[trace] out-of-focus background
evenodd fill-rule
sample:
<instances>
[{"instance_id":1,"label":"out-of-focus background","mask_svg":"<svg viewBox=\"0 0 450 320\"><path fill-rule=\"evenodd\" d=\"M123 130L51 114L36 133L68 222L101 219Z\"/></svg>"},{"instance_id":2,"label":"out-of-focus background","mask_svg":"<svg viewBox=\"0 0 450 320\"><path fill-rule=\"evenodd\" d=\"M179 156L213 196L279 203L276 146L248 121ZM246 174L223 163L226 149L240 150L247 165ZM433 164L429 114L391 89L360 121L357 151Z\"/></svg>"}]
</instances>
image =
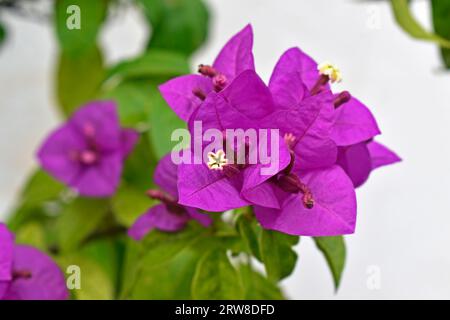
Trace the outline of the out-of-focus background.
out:
<instances>
[{"instance_id":1,"label":"out-of-focus background","mask_svg":"<svg viewBox=\"0 0 450 320\"><path fill-rule=\"evenodd\" d=\"M303 237L297 249L300 257L295 273L282 283L288 296L295 299L332 298L393 299L397 298L432 299L450 298L450 177L450 73L442 71L437 49L434 45L412 40L395 25L388 3L345 0L244 0L208 0L208 4L212 13L210 37L207 45L195 55L192 64L211 63L218 51L227 39L249 22L253 24L255 35L254 52L258 71L267 81L275 63L282 52L292 46L299 46L319 61L330 60L341 68L345 80L336 89L346 89L369 106L377 118L383 133L379 140L393 149L404 159L403 163L375 171L368 183L358 190L358 221L355 235L347 236L347 262L339 292L334 292L331 276L320 252L315 249L313 240ZM53 31L49 24L39 23L5 14L3 20L12 32L0 54L0 219L4 219L28 173L34 165L34 152L41 140L58 122L52 84L56 46ZM133 56L143 47L147 32L142 16L132 8L118 14L102 31L101 42L106 52L108 63ZM430 25L430 12L427 1L416 1L413 7L416 15L425 25Z\"/></svg>"}]
</instances>

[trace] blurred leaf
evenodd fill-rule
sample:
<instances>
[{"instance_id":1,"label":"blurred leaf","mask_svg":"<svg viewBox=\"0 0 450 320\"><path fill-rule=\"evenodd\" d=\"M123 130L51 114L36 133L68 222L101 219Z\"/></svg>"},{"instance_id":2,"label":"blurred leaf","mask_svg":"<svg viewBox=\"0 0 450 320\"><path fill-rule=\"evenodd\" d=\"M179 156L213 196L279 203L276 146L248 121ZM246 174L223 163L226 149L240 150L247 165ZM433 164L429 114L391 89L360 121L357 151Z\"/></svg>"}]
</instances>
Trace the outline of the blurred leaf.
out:
<instances>
[{"instance_id":1,"label":"blurred leaf","mask_svg":"<svg viewBox=\"0 0 450 320\"><path fill-rule=\"evenodd\" d=\"M133 79L126 80L110 90L102 94L102 98L114 99L119 104L119 113L121 121L125 126L142 127L144 123L150 128L147 132L148 137L148 141L154 153L155 158L159 159L171 151L178 142L171 142L171 135L175 129L185 128L186 124L172 111L162 97L157 87L166 78L156 78L154 79ZM185 141L187 146L190 143Z\"/></svg>"},{"instance_id":2,"label":"blurred leaf","mask_svg":"<svg viewBox=\"0 0 450 320\"><path fill-rule=\"evenodd\" d=\"M6 30L3 24L1 22L0 25L0 48L3 43L6 37Z\"/></svg>"},{"instance_id":3,"label":"blurred leaf","mask_svg":"<svg viewBox=\"0 0 450 320\"><path fill-rule=\"evenodd\" d=\"M73 59L78 55L84 55L84 51L89 50L95 46L97 35L102 23L106 16L108 0L59 0L55 2L55 21L57 37L61 47L65 54ZM75 26L77 17L79 13L79 29Z\"/></svg>"},{"instance_id":4,"label":"blurred leaf","mask_svg":"<svg viewBox=\"0 0 450 320\"><path fill-rule=\"evenodd\" d=\"M60 194L65 188L63 184L56 180L44 171L39 169L33 173L27 182L21 194L21 198L25 202L30 205L35 205L40 204L43 202L57 198Z\"/></svg>"},{"instance_id":5,"label":"blurred leaf","mask_svg":"<svg viewBox=\"0 0 450 320\"><path fill-rule=\"evenodd\" d=\"M450 0L432 0L431 3L432 9L433 23L435 32L440 36L450 41ZM444 64L447 69L450 69L450 49L446 48L441 48L441 53Z\"/></svg>"},{"instance_id":6,"label":"blurred leaf","mask_svg":"<svg viewBox=\"0 0 450 320\"><path fill-rule=\"evenodd\" d=\"M64 115L69 116L76 109L96 96L104 77L103 59L100 50L94 46L81 53L74 56L70 55L65 52L60 53L57 69L56 90L59 103Z\"/></svg>"},{"instance_id":7,"label":"blurred leaf","mask_svg":"<svg viewBox=\"0 0 450 320\"><path fill-rule=\"evenodd\" d=\"M239 272L244 286L245 292L245 300L280 300L285 298L279 288L272 282L246 264L239 265Z\"/></svg>"},{"instance_id":8,"label":"blurred leaf","mask_svg":"<svg viewBox=\"0 0 450 320\"><path fill-rule=\"evenodd\" d=\"M34 217L42 213L42 205L49 201L57 199L65 188L64 185L57 181L45 172L39 169L32 173L25 185L21 193L19 200L19 206L14 209L13 213L10 217L8 223L9 228L13 231L17 231L20 226Z\"/></svg>"},{"instance_id":9,"label":"blurred leaf","mask_svg":"<svg viewBox=\"0 0 450 320\"><path fill-rule=\"evenodd\" d=\"M407 0L391 0L391 4L394 15L397 22L402 28L407 33L414 38L435 42L443 47L450 48L450 41L447 40L433 33L429 32L422 27L419 22L415 19L410 10L409 5Z\"/></svg>"},{"instance_id":10,"label":"blurred leaf","mask_svg":"<svg viewBox=\"0 0 450 320\"><path fill-rule=\"evenodd\" d=\"M155 201L151 199L143 192L139 190L128 185L122 185L112 199L112 208L115 216L119 223L127 227L129 227L135 222L138 217L144 213L155 204Z\"/></svg>"},{"instance_id":11,"label":"blurred leaf","mask_svg":"<svg viewBox=\"0 0 450 320\"><path fill-rule=\"evenodd\" d=\"M106 99L113 100L117 103L119 116L121 124L126 127L132 127L137 128L147 125L149 115L152 104L151 99L152 95L149 88L156 85L154 81L145 79L135 79L129 80L120 83L116 86L105 92L100 95L100 99Z\"/></svg>"},{"instance_id":12,"label":"blurred leaf","mask_svg":"<svg viewBox=\"0 0 450 320\"><path fill-rule=\"evenodd\" d=\"M157 157L160 158L173 150L178 143L177 141L171 142L171 136L174 130L182 128L186 128L186 124L176 115L163 99L159 92L155 90L151 100L152 106L150 113L149 122L150 127L149 132L149 137ZM189 145L189 141L185 141L185 147Z\"/></svg>"},{"instance_id":13,"label":"blurred leaf","mask_svg":"<svg viewBox=\"0 0 450 320\"><path fill-rule=\"evenodd\" d=\"M192 283L192 295L193 299L217 300L238 299L244 298L244 292L240 277L236 269L231 264L227 256L225 251L214 249L205 253L199 262Z\"/></svg>"},{"instance_id":14,"label":"blurred leaf","mask_svg":"<svg viewBox=\"0 0 450 320\"><path fill-rule=\"evenodd\" d=\"M261 254L268 278L273 281L278 281L284 279L292 273L295 267L297 260L297 253L291 248L299 242L299 237L292 236L274 231L262 229L260 240L260 246Z\"/></svg>"},{"instance_id":15,"label":"blurred leaf","mask_svg":"<svg viewBox=\"0 0 450 320\"><path fill-rule=\"evenodd\" d=\"M68 267L74 265L80 267L80 279L81 289L74 289L71 291L75 298L81 300L109 300L114 298L114 284L107 270L105 270L101 263L96 260L96 258L81 252L74 252L57 258L58 263L65 273Z\"/></svg>"},{"instance_id":16,"label":"blurred leaf","mask_svg":"<svg viewBox=\"0 0 450 320\"><path fill-rule=\"evenodd\" d=\"M22 226L18 232L17 231L16 236L15 243L20 244L30 245L39 249L45 252L49 248L47 248L45 236L45 232L41 224L35 222L31 222Z\"/></svg>"},{"instance_id":17,"label":"blurred leaf","mask_svg":"<svg viewBox=\"0 0 450 320\"><path fill-rule=\"evenodd\" d=\"M152 30L152 35L149 44L149 48L159 48L173 50L184 54L189 55L202 45L207 38L209 17L207 9L202 0L139 0L143 5L146 14L151 24Z\"/></svg>"},{"instance_id":18,"label":"blurred leaf","mask_svg":"<svg viewBox=\"0 0 450 320\"><path fill-rule=\"evenodd\" d=\"M238 218L236 222L236 226L247 248L248 252L260 261L262 260L259 245L258 239L261 228L259 227L254 219L249 219L246 215L242 214Z\"/></svg>"},{"instance_id":19,"label":"blurred leaf","mask_svg":"<svg viewBox=\"0 0 450 320\"><path fill-rule=\"evenodd\" d=\"M185 127L185 123L167 106L158 89L158 85L165 81L171 77L189 72L189 68L185 58L177 54L164 52L158 50L154 50L136 59L119 65L110 70L110 76L121 76L123 81L114 87L109 89L100 96L103 98L113 99L118 102L120 119L123 125L141 128L145 125L149 126L148 135L150 144L157 158L160 158L171 151L176 142L171 143L171 134L176 129Z\"/></svg>"},{"instance_id":20,"label":"blurred leaf","mask_svg":"<svg viewBox=\"0 0 450 320\"><path fill-rule=\"evenodd\" d=\"M111 282L116 289L118 287L120 267L121 267L124 252L124 243L123 239L117 238L113 239L102 239L91 242L85 245L79 252L84 256L93 260L101 267L108 276Z\"/></svg>"},{"instance_id":21,"label":"blurred leaf","mask_svg":"<svg viewBox=\"0 0 450 320\"><path fill-rule=\"evenodd\" d=\"M336 236L334 237L315 237L314 239L317 246L324 255L333 277L335 288L337 290L339 286L342 273L344 268L346 255L346 251L344 239L342 236Z\"/></svg>"},{"instance_id":22,"label":"blurred leaf","mask_svg":"<svg viewBox=\"0 0 450 320\"><path fill-rule=\"evenodd\" d=\"M154 186L152 177L154 169L156 165L156 160L152 154L152 148L148 140L149 140L148 135L142 135L140 139L134 149L132 153L126 160L123 174L123 178L125 182L129 184L143 192Z\"/></svg>"},{"instance_id":23,"label":"blurred leaf","mask_svg":"<svg viewBox=\"0 0 450 320\"><path fill-rule=\"evenodd\" d=\"M107 71L107 79L114 77L120 77L121 79L140 78L146 78L165 77L169 78L191 72L186 57L178 53L163 50L153 49L146 52L142 55L130 60L121 62Z\"/></svg>"},{"instance_id":24,"label":"blurred leaf","mask_svg":"<svg viewBox=\"0 0 450 320\"><path fill-rule=\"evenodd\" d=\"M108 212L109 208L108 201L105 199L78 198L66 206L59 218L57 227L59 238L59 246L62 251L69 251L75 249L90 235L101 225Z\"/></svg>"}]
</instances>

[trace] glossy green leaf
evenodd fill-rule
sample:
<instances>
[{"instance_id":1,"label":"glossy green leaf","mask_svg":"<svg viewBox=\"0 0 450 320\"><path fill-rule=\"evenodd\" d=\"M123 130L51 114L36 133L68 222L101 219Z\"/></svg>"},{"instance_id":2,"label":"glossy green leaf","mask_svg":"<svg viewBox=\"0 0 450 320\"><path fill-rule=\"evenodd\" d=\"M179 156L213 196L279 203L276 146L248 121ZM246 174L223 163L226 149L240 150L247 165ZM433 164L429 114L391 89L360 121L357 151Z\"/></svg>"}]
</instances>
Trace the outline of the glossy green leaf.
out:
<instances>
[{"instance_id":1,"label":"glossy green leaf","mask_svg":"<svg viewBox=\"0 0 450 320\"><path fill-rule=\"evenodd\" d=\"M101 199L78 198L66 206L58 220L57 225L60 249L63 251L70 251L75 249L89 236L101 226L109 210L109 204L107 200Z\"/></svg>"},{"instance_id":2,"label":"glossy green leaf","mask_svg":"<svg viewBox=\"0 0 450 320\"><path fill-rule=\"evenodd\" d=\"M184 74L190 73L189 65L185 56L178 53L164 50L153 49L146 52L142 55L136 58L121 62L108 70L107 75L107 79L117 77L121 79L140 78L150 78L165 77L169 78Z\"/></svg>"},{"instance_id":3,"label":"glossy green leaf","mask_svg":"<svg viewBox=\"0 0 450 320\"><path fill-rule=\"evenodd\" d=\"M292 246L298 243L300 237L296 237L269 230L264 230L261 232L260 243L261 256L265 267L266 273L269 279L275 282L284 279L292 273L295 267L297 260L297 255Z\"/></svg>"},{"instance_id":4,"label":"glossy green leaf","mask_svg":"<svg viewBox=\"0 0 450 320\"><path fill-rule=\"evenodd\" d=\"M201 256L201 252L188 247L175 256L169 261L163 265L157 264L153 265L149 259L146 259L147 263L139 271L138 277L131 291L122 298L133 299L191 299L191 285L198 261ZM125 281L129 281L129 274L124 274Z\"/></svg>"},{"instance_id":5,"label":"glossy green leaf","mask_svg":"<svg viewBox=\"0 0 450 320\"><path fill-rule=\"evenodd\" d=\"M391 4L395 19L402 29L414 38L435 42L443 47L450 48L450 41L443 38L435 34L424 29L420 23L416 20L411 12L409 5L407 0L391 0Z\"/></svg>"},{"instance_id":6,"label":"glossy green leaf","mask_svg":"<svg viewBox=\"0 0 450 320\"><path fill-rule=\"evenodd\" d=\"M144 214L148 209L155 205L155 201L149 198L144 192L137 189L131 186L123 184L119 189L114 196L111 201L112 207L113 212L118 222L126 227L130 227L140 215Z\"/></svg>"},{"instance_id":7,"label":"glossy green leaf","mask_svg":"<svg viewBox=\"0 0 450 320\"><path fill-rule=\"evenodd\" d=\"M181 232L171 233L162 232L155 230L150 233L142 240L145 254L141 260L141 263L146 264L146 261L152 261L152 265L158 264L162 264L168 261L177 255L184 249L193 245L199 241L204 237L204 233L208 230L193 222Z\"/></svg>"},{"instance_id":8,"label":"glossy green leaf","mask_svg":"<svg viewBox=\"0 0 450 320\"><path fill-rule=\"evenodd\" d=\"M281 291L274 283L270 281L257 271L252 269L248 264L244 264L239 266L239 271L244 287L246 300L278 300L285 299Z\"/></svg>"},{"instance_id":9,"label":"glossy green leaf","mask_svg":"<svg viewBox=\"0 0 450 320\"><path fill-rule=\"evenodd\" d=\"M239 233L241 237L244 242L248 252L260 261L262 260L260 250L259 244L258 240L261 229L256 222L254 218L250 217L250 219L247 215L243 214L238 217L236 222L236 226Z\"/></svg>"},{"instance_id":10,"label":"glossy green leaf","mask_svg":"<svg viewBox=\"0 0 450 320\"><path fill-rule=\"evenodd\" d=\"M431 0L433 22L435 33L444 38L450 41L450 0ZM450 70L450 49L446 48L441 48L441 53L442 59L446 68Z\"/></svg>"},{"instance_id":11,"label":"glossy green leaf","mask_svg":"<svg viewBox=\"0 0 450 320\"><path fill-rule=\"evenodd\" d=\"M177 278L180 283L178 284L169 282L164 285L170 288L179 285L183 287L184 291L179 293L183 299L190 297L190 290L186 290L185 280L179 275L175 275L177 268L180 268L180 272L188 274L193 277L194 267L193 263L198 261L199 257L204 251L198 249L197 243L203 243L207 230L195 223L190 223L183 231L175 233L168 233L160 232L155 230L150 233L141 241L137 242L130 239L127 245L126 261L124 269L123 280L123 287L121 295L122 299L127 299L131 297L142 297L147 291L147 294L161 298L161 294L170 294L166 291L158 293L155 288L150 288L154 283L158 283L160 277L168 280L173 276ZM178 297L178 293L172 292L173 298ZM167 299L172 296L169 295L163 298Z\"/></svg>"},{"instance_id":12,"label":"glossy green leaf","mask_svg":"<svg viewBox=\"0 0 450 320\"><path fill-rule=\"evenodd\" d=\"M65 53L73 58L80 54L84 54L84 51L89 50L95 46L98 33L106 15L107 10L108 0L59 0L55 2L55 17L56 32L60 46Z\"/></svg>"},{"instance_id":13,"label":"glossy green leaf","mask_svg":"<svg viewBox=\"0 0 450 320\"><path fill-rule=\"evenodd\" d=\"M56 87L58 102L64 115L68 116L79 107L91 100L97 95L104 77L104 71L102 54L98 48L94 46L88 49L82 53L74 56L62 51L59 57L57 66Z\"/></svg>"},{"instance_id":14,"label":"glossy green leaf","mask_svg":"<svg viewBox=\"0 0 450 320\"><path fill-rule=\"evenodd\" d=\"M233 267L228 258L225 251L214 249L213 250L206 252L199 262L192 283L192 295L193 299L208 299L217 300L240 299L244 298L244 288L238 273L236 269Z\"/></svg>"},{"instance_id":15,"label":"glossy green leaf","mask_svg":"<svg viewBox=\"0 0 450 320\"><path fill-rule=\"evenodd\" d=\"M139 0L143 6L152 28L152 33L149 44L149 48L159 48L173 50L184 54L189 55L202 45L207 38L209 17L207 9L202 0Z\"/></svg>"},{"instance_id":16,"label":"glossy green leaf","mask_svg":"<svg viewBox=\"0 0 450 320\"><path fill-rule=\"evenodd\" d=\"M335 288L337 290L339 286L342 274L344 268L346 255L346 251L344 239L342 236L336 236L334 237L315 237L314 240L317 246L324 255L333 277Z\"/></svg>"}]
</instances>

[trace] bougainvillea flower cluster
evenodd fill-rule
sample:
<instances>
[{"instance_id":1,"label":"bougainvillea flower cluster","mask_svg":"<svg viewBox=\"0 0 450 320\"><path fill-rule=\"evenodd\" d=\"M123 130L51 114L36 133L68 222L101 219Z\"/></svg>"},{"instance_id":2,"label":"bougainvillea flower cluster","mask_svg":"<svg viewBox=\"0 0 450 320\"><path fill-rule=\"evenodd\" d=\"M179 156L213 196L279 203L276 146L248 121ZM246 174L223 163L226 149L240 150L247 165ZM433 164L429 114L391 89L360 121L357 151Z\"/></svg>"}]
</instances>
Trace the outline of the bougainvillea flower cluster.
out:
<instances>
[{"instance_id":1,"label":"bougainvillea flower cluster","mask_svg":"<svg viewBox=\"0 0 450 320\"><path fill-rule=\"evenodd\" d=\"M212 153L214 167L205 163L183 163L178 166L178 203L210 211L222 211L253 204L256 217L263 227L295 235L326 236L354 233L356 218L356 198L354 189L364 183L373 169L401 160L393 152L372 139L381 132L370 110L348 92L332 93L330 83L342 81L342 72L329 62L318 64L298 48L289 49L280 57L267 87L255 72L252 50L253 39L251 26L247 26L227 43L212 66L200 65L198 75L183 76L169 81L160 87L161 93L171 108L187 123L193 136L193 123L201 122L204 131L212 127L223 132L227 129L251 129L273 128L278 129L280 142L278 171L269 176L260 174L260 164L227 164L223 150L216 150ZM214 161L220 156L222 160L220 167Z\"/></svg>"},{"instance_id":2,"label":"bougainvillea flower cluster","mask_svg":"<svg viewBox=\"0 0 450 320\"><path fill-rule=\"evenodd\" d=\"M68 298L68 292L66 286L64 275L57 265L53 262L51 258L37 249L30 246L14 244L14 235L8 230L4 224L0 223L0 300L63 300Z\"/></svg>"},{"instance_id":3,"label":"bougainvillea flower cluster","mask_svg":"<svg viewBox=\"0 0 450 320\"><path fill-rule=\"evenodd\" d=\"M122 129L120 126L115 103L111 101L96 101L81 107L69 120L50 135L41 147L38 153L38 158L43 169L78 192L81 196L96 197L105 197L114 194L120 181L124 160L132 150L138 138L138 133L132 129Z\"/></svg>"},{"instance_id":4,"label":"bougainvillea flower cluster","mask_svg":"<svg viewBox=\"0 0 450 320\"><path fill-rule=\"evenodd\" d=\"M220 52L212 65L199 65L198 74L180 76L161 85L160 92L169 106L186 124L192 137L191 148L181 151L191 161L175 163L172 152L161 160L155 171L154 180L160 189L147 191L148 196L161 202L141 215L129 231L129 235L138 241L154 228L171 233L180 230L192 219L207 227L213 222L206 212L221 212L251 205L257 219L263 227L295 235L328 236L354 233L357 207L355 189L363 184L374 169L400 160L396 154L373 139L381 133L370 109L347 91L333 93L332 84L343 80L343 72L329 62L319 64L298 48L290 48L279 58L267 86L256 72L252 50L253 42L252 27L248 25L229 40ZM133 148L138 136L134 130L120 128L114 102L98 101L89 104L77 111L70 120L51 135L39 150L39 160L45 170L83 195L97 197L113 195L119 183L124 160ZM240 147L226 148L228 130L267 132L265 139L271 142L265 156L276 162L275 171L270 163L259 158L253 162L248 154L237 163L229 160L239 157L239 148L261 151L265 141L258 140L257 145L251 145L244 134ZM197 145L206 146L205 140L196 138L206 136L211 129L224 135L205 157L194 152Z\"/></svg>"}]
</instances>

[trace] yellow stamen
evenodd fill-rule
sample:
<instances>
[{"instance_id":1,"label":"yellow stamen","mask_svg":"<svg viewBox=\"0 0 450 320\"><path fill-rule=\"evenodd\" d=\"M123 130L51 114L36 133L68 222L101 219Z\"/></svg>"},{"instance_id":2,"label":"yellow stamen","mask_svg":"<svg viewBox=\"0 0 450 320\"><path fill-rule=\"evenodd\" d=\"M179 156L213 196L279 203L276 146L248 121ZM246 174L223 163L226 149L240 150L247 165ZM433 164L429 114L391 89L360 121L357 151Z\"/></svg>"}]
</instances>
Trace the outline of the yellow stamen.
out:
<instances>
[{"instance_id":1,"label":"yellow stamen","mask_svg":"<svg viewBox=\"0 0 450 320\"><path fill-rule=\"evenodd\" d=\"M333 83L342 81L342 75L340 70L334 65L329 62L325 62L318 65L318 70L321 75L325 75L329 77L331 82Z\"/></svg>"}]
</instances>

